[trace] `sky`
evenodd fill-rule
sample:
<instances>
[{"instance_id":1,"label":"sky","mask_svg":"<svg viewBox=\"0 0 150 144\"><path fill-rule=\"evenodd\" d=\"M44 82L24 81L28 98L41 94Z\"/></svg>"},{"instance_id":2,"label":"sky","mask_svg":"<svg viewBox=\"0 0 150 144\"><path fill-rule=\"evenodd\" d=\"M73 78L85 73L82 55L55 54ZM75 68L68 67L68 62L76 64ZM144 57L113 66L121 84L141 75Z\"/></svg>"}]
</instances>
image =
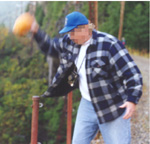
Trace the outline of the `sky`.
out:
<instances>
[{"instance_id":1,"label":"sky","mask_svg":"<svg viewBox=\"0 0 150 144\"><path fill-rule=\"evenodd\" d=\"M28 1L0 1L0 24L4 24L7 27L11 29L12 29L13 26L16 19L20 14L24 12L27 5Z\"/></svg>"}]
</instances>

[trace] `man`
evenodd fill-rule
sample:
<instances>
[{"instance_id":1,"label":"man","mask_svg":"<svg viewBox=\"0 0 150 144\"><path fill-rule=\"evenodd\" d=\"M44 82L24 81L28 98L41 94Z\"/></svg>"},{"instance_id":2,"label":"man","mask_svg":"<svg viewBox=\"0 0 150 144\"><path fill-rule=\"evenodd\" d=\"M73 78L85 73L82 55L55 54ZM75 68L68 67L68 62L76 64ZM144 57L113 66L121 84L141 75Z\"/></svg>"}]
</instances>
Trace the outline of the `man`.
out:
<instances>
[{"instance_id":1,"label":"man","mask_svg":"<svg viewBox=\"0 0 150 144\"><path fill-rule=\"evenodd\" d=\"M72 12L66 16L65 24L64 28L59 33L68 33L62 38L56 38L52 39L39 29L38 25L35 21L30 30L34 33L34 37L42 51L47 54L60 58L60 65L51 85L48 89L41 97L50 97L66 95L66 94L79 86L82 97L79 107L73 136L72 144L89 144L99 129L106 144L130 144L131 137L130 130L130 119L142 94L142 77L140 72L133 60L124 46L118 39L111 35L103 32L97 31L93 28L93 26L84 15L78 12Z\"/></svg>"}]
</instances>

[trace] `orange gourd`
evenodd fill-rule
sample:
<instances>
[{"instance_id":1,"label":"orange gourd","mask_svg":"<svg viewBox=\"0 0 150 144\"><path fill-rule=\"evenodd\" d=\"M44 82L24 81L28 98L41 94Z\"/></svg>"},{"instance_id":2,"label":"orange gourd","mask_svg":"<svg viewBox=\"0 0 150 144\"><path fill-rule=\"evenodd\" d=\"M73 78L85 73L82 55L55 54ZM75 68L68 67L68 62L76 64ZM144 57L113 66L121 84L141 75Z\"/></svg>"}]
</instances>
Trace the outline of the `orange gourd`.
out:
<instances>
[{"instance_id":1,"label":"orange gourd","mask_svg":"<svg viewBox=\"0 0 150 144\"><path fill-rule=\"evenodd\" d=\"M16 35L23 36L27 34L30 30L33 22L34 20L34 18L30 13L26 12L28 13L24 13L17 18L14 25L13 29L13 33Z\"/></svg>"}]
</instances>

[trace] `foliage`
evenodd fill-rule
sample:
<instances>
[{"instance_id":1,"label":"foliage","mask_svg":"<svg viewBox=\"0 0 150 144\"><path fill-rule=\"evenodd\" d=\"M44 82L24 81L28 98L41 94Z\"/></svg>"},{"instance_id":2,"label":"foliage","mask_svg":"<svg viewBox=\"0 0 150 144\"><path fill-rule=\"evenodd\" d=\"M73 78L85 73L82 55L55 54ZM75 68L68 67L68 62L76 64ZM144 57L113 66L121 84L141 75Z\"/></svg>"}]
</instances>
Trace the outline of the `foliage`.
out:
<instances>
[{"instance_id":1,"label":"foliage","mask_svg":"<svg viewBox=\"0 0 150 144\"><path fill-rule=\"evenodd\" d=\"M117 37L119 28L119 24L120 12L120 7L119 2L109 2L109 5L108 2L104 2L103 6L102 4L103 8L105 5L105 12L103 9L104 15L103 13L104 17L104 22L100 23L99 26L100 30L111 34ZM99 4L100 6L100 8L99 8L101 12L101 3Z\"/></svg>"},{"instance_id":2,"label":"foliage","mask_svg":"<svg viewBox=\"0 0 150 144\"><path fill-rule=\"evenodd\" d=\"M29 47L29 40L24 38L24 42L22 43L22 39L18 39L14 37L10 32L5 35L4 36L1 32L0 37L3 37L3 43L0 44L1 49L0 50L1 57L0 66L0 80L1 78L0 85L0 116L1 114L0 121L0 138L1 144L7 144L5 143L13 144L17 143L24 144L30 142L30 134L31 126L30 128L31 120L31 111L32 95L39 95L43 93L47 88L47 71L44 70L48 68L48 66L45 62L45 57L36 49L34 49L34 55L29 57L29 52L27 47ZM21 56L22 51L25 52ZM6 29L2 29L3 31Z\"/></svg>"},{"instance_id":3,"label":"foliage","mask_svg":"<svg viewBox=\"0 0 150 144\"><path fill-rule=\"evenodd\" d=\"M149 2L127 2L126 5L125 15L124 28L124 35L127 41L127 44L131 47L139 49L141 51L143 49L149 50ZM130 9L130 13L128 12Z\"/></svg>"},{"instance_id":4,"label":"foliage","mask_svg":"<svg viewBox=\"0 0 150 144\"><path fill-rule=\"evenodd\" d=\"M125 37L126 40L126 44L130 47L141 50L144 49L148 51L149 49L149 6L149 2L139 1L141 2L132 2L126 1L125 4L124 21L123 28L123 32L122 36ZM103 31L111 34L117 37L118 37L119 26L120 14L120 2L100 2L98 3L99 19L99 27L100 31Z\"/></svg>"},{"instance_id":5,"label":"foliage","mask_svg":"<svg viewBox=\"0 0 150 144\"><path fill-rule=\"evenodd\" d=\"M44 17L44 15L45 17L44 12L41 5L39 4L37 4L36 8L35 17L39 25L42 26Z\"/></svg>"},{"instance_id":6,"label":"foliage","mask_svg":"<svg viewBox=\"0 0 150 144\"><path fill-rule=\"evenodd\" d=\"M58 33L59 29L57 29L56 24L58 19L62 16L63 16L63 13L62 12L66 4L67 3L62 1L60 2L61 1L58 1L54 2L46 2L46 6L47 12L44 18L42 27L44 30L45 31L51 35L52 37Z\"/></svg>"}]
</instances>

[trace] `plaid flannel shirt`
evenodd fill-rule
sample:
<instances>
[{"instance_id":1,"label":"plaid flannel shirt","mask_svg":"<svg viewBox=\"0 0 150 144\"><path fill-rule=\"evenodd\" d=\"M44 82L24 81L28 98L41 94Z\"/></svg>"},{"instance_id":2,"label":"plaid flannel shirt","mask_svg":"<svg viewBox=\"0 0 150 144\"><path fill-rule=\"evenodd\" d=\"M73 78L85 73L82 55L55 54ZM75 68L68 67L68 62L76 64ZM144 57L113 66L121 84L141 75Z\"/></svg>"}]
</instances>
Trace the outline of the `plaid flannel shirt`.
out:
<instances>
[{"instance_id":1,"label":"plaid flannel shirt","mask_svg":"<svg viewBox=\"0 0 150 144\"><path fill-rule=\"evenodd\" d=\"M137 104L142 94L142 77L140 72L137 66L132 59L129 54L127 50L124 46L118 39L111 35L100 31L93 30L92 37L92 42L89 46L86 52L86 66L85 64L87 80L90 95L93 105L98 117L100 123L104 123L115 119L123 113L125 109L118 108L126 101L129 101ZM38 33L34 36L41 50L45 53L60 58L60 65L54 78L52 84L48 89L42 96L48 97L52 97L65 95L72 90L79 86L71 87L68 83L68 77L74 68L74 61L79 52L81 46L75 44L70 40L69 35L66 35L62 38L56 38L52 39L47 35L43 31L39 30Z\"/></svg>"}]
</instances>

